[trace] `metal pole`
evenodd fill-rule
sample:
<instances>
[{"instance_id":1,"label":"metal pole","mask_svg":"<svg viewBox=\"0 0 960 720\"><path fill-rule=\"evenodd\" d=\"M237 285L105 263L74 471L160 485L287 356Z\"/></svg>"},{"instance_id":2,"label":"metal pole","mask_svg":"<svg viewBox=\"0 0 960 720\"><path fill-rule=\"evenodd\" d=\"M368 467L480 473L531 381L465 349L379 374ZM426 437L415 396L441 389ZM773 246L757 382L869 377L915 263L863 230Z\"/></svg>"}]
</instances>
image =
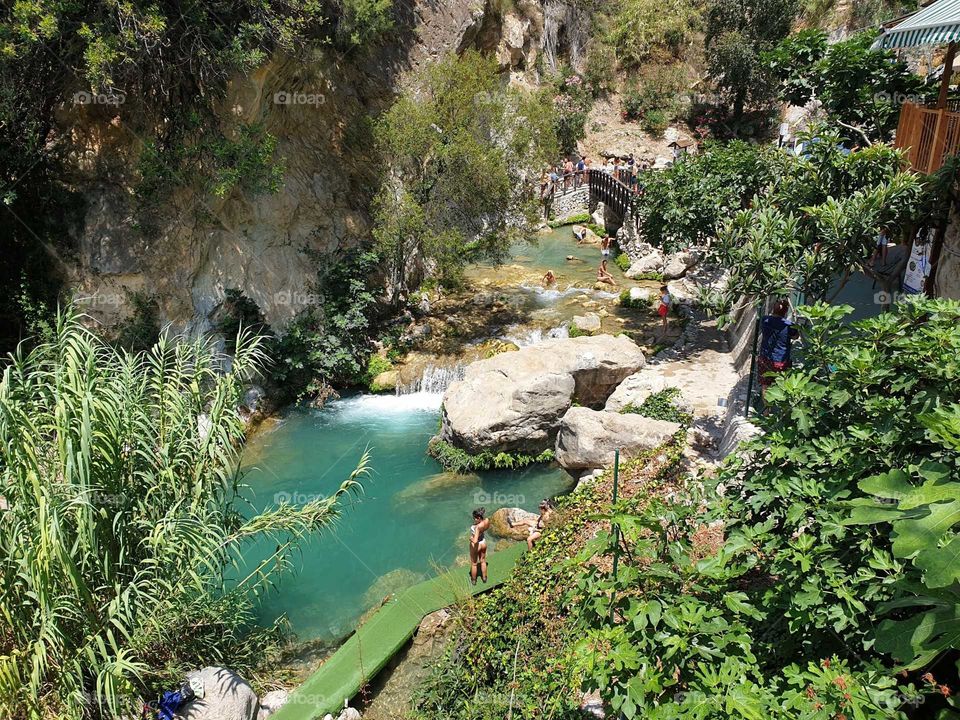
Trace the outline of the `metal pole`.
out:
<instances>
[{"instance_id":1,"label":"metal pole","mask_svg":"<svg viewBox=\"0 0 960 720\"><path fill-rule=\"evenodd\" d=\"M762 315L762 305L757 305L757 315L752 345L751 363L744 417L749 417L750 412L754 382L757 360L758 342L760 331Z\"/></svg>"},{"instance_id":2,"label":"metal pole","mask_svg":"<svg viewBox=\"0 0 960 720\"><path fill-rule=\"evenodd\" d=\"M619 524L614 523L614 540L615 542L613 564L613 575L615 580L617 579L618 571L620 547L620 531ZM618 448L615 453L613 488L613 505L616 505L618 498L619 474L619 462L620 452Z\"/></svg>"}]
</instances>

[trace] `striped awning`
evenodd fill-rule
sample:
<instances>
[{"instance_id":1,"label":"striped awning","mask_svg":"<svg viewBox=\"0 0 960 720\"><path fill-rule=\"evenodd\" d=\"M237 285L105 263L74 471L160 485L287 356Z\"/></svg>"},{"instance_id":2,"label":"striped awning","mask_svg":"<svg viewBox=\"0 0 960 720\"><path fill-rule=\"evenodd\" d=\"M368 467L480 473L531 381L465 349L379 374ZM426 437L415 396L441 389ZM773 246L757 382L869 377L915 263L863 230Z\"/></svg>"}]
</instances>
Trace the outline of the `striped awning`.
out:
<instances>
[{"instance_id":1,"label":"striped awning","mask_svg":"<svg viewBox=\"0 0 960 720\"><path fill-rule=\"evenodd\" d=\"M884 48L902 48L943 44L960 40L960 0L934 0L936 1L909 16L893 27L885 29L875 42L873 47Z\"/></svg>"}]
</instances>

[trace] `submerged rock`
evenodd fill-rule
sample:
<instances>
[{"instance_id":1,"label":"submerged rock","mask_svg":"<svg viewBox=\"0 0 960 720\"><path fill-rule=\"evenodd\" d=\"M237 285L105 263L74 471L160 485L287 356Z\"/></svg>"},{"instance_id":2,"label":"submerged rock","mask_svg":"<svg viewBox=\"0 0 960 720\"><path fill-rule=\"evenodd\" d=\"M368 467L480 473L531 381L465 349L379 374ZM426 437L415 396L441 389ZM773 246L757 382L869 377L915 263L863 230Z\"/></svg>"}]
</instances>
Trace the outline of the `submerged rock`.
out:
<instances>
[{"instance_id":1,"label":"submerged rock","mask_svg":"<svg viewBox=\"0 0 960 720\"><path fill-rule=\"evenodd\" d=\"M652 419L633 414L623 414L605 411L597 411L582 407L573 407L564 415L557 439L556 452L557 462L566 469L573 471L607 467L613 463L616 449L621 450L621 461L658 446L669 440L681 428L678 423Z\"/></svg>"},{"instance_id":2,"label":"submerged rock","mask_svg":"<svg viewBox=\"0 0 960 720\"><path fill-rule=\"evenodd\" d=\"M440 437L467 452L501 451L537 454L553 448L561 419L574 402L588 406L601 406L621 381L644 366L645 360L641 349L626 336L597 335L588 337L553 339L473 363L466 368L464 379L450 385L444 396Z\"/></svg>"},{"instance_id":3,"label":"submerged rock","mask_svg":"<svg viewBox=\"0 0 960 720\"><path fill-rule=\"evenodd\" d=\"M178 716L186 720L256 720L259 709L259 701L256 694L248 683L231 670L220 667L206 667L201 670L190 672L187 676L187 680L199 679L203 686L203 697L191 701L180 708Z\"/></svg>"}]
</instances>

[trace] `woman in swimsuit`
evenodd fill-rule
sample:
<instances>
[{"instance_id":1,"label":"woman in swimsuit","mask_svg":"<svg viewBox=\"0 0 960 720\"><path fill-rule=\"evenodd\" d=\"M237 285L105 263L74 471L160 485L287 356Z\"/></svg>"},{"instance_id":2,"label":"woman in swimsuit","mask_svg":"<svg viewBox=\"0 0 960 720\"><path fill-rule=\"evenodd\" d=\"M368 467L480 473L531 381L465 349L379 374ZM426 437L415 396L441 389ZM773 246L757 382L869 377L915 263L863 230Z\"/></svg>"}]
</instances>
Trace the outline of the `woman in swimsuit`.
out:
<instances>
[{"instance_id":1,"label":"woman in swimsuit","mask_svg":"<svg viewBox=\"0 0 960 720\"><path fill-rule=\"evenodd\" d=\"M527 521L518 522L516 525L522 525L526 524L529 527L527 541L528 549L532 550L536 540L540 539L545 525L548 521L553 509L552 503L548 500L544 498L539 505L540 514L535 522Z\"/></svg>"},{"instance_id":2,"label":"woman in swimsuit","mask_svg":"<svg viewBox=\"0 0 960 720\"><path fill-rule=\"evenodd\" d=\"M484 535L485 531L490 528L490 520L485 518L485 508L481 507L472 511L473 523L470 527L470 544L469 548L471 568L470 573L471 582L475 585L477 581L479 567L480 575L484 583L488 581L486 556L487 546Z\"/></svg>"}]
</instances>

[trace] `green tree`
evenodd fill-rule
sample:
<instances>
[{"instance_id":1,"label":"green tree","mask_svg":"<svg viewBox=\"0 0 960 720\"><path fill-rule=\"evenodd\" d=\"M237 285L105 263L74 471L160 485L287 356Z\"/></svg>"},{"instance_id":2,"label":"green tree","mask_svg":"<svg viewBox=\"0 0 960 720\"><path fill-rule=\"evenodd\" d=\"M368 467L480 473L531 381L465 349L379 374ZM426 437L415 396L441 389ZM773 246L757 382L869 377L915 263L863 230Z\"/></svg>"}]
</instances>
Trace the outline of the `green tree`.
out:
<instances>
[{"instance_id":1,"label":"green tree","mask_svg":"<svg viewBox=\"0 0 960 720\"><path fill-rule=\"evenodd\" d=\"M164 337L146 353L132 354L114 348L83 327L80 317L66 311L36 348L12 355L0 382L0 611L0 716L13 719L122 717L139 714L143 701L199 663L221 662L242 671L260 666L270 646L276 646L278 630L257 630L253 621L252 598L288 568L300 541L338 517L338 499L356 489L367 458L334 495L299 506L282 504L250 517L238 469L245 428L236 410L244 382L265 364L261 339L240 332L230 361L215 350L213 340ZM249 574L236 574L245 547L262 539L274 550Z\"/></svg>"},{"instance_id":2,"label":"green tree","mask_svg":"<svg viewBox=\"0 0 960 720\"><path fill-rule=\"evenodd\" d=\"M505 257L510 245L535 218L537 198L532 188L546 162L557 157L552 112L545 110L544 97L502 85L495 62L471 51L461 57L448 56L429 68L419 87L411 89L398 99L377 125L376 138L383 156L386 177L374 205L376 247L384 262L393 301L397 301L429 275L448 281L456 280L465 262L480 258L498 261Z\"/></svg>"},{"instance_id":3,"label":"green tree","mask_svg":"<svg viewBox=\"0 0 960 720\"><path fill-rule=\"evenodd\" d=\"M922 80L910 71L905 62L896 58L892 51L872 48L872 43L876 36L875 32L862 32L848 39L828 46L824 31L807 30L787 38L765 55L765 60L780 84L781 98L793 104L804 105L815 97L821 102L830 120L855 133L855 142L888 140L895 126L900 105L909 97L919 97L923 92Z\"/></svg>"},{"instance_id":4,"label":"green tree","mask_svg":"<svg viewBox=\"0 0 960 720\"><path fill-rule=\"evenodd\" d=\"M762 107L772 99L773 87L770 76L762 59L762 53L788 35L797 10L796 0L710 0L706 15L706 46L709 73L724 99L732 105L733 121L739 121L747 106Z\"/></svg>"}]
</instances>

